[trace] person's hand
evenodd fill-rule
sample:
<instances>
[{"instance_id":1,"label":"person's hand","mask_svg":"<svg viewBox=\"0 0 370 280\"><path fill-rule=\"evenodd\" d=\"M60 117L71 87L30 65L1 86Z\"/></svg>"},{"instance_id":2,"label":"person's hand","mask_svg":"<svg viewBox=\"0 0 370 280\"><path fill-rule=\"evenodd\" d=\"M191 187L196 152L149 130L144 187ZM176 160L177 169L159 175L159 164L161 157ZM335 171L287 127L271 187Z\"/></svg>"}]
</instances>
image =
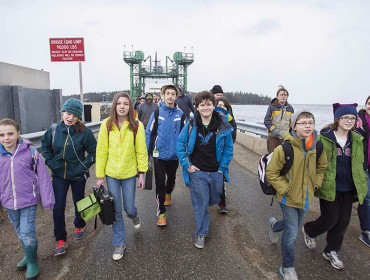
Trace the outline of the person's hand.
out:
<instances>
[{"instance_id":1,"label":"person's hand","mask_svg":"<svg viewBox=\"0 0 370 280\"><path fill-rule=\"evenodd\" d=\"M187 171L190 173L194 173L193 172L201 170L199 168L193 165L191 165L188 169L187 167Z\"/></svg>"},{"instance_id":2,"label":"person's hand","mask_svg":"<svg viewBox=\"0 0 370 280\"><path fill-rule=\"evenodd\" d=\"M145 185L145 174L143 173L139 173L138 178L138 189L142 189L140 190L144 189Z\"/></svg>"},{"instance_id":3,"label":"person's hand","mask_svg":"<svg viewBox=\"0 0 370 280\"><path fill-rule=\"evenodd\" d=\"M278 130L277 129L273 129L271 132L271 136L277 138L281 138L281 136Z\"/></svg>"},{"instance_id":4,"label":"person's hand","mask_svg":"<svg viewBox=\"0 0 370 280\"><path fill-rule=\"evenodd\" d=\"M102 179L98 179L96 183L96 186L100 188L103 184L104 186L104 178L100 178Z\"/></svg>"}]
</instances>

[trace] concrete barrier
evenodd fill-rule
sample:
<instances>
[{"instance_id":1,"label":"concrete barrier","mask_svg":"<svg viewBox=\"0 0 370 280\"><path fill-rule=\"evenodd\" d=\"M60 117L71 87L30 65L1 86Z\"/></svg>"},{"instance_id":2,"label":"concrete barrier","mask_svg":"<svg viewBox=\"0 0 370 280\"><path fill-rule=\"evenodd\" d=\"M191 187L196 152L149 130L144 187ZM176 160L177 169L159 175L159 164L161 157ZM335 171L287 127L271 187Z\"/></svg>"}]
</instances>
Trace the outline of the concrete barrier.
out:
<instances>
[{"instance_id":1,"label":"concrete barrier","mask_svg":"<svg viewBox=\"0 0 370 280\"><path fill-rule=\"evenodd\" d=\"M255 134L249 133L243 133L239 131L237 133L236 141L240 144L249 149L260 155L267 153L267 144L266 140Z\"/></svg>"}]
</instances>

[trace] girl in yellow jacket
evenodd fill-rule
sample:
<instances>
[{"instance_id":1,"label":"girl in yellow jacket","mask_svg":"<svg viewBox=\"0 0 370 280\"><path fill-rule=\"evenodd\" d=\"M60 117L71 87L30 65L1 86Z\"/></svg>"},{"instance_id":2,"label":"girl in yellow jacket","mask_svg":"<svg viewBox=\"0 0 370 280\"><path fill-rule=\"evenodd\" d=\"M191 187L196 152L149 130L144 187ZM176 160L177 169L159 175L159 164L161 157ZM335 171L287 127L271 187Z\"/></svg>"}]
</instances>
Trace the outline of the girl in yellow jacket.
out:
<instances>
[{"instance_id":1,"label":"girl in yellow jacket","mask_svg":"<svg viewBox=\"0 0 370 280\"><path fill-rule=\"evenodd\" d=\"M108 189L114 199L115 214L116 222L112 225L113 235L112 243L114 247L114 251L112 256L114 260L118 260L122 258L125 250L125 228L123 219L122 210L124 209L127 215L132 221L134 228L138 229L141 223L137 213L137 209L135 205L135 197L136 183L138 180L138 188L143 189L145 181L144 174L148 168L148 161L147 150L145 140L145 133L143 124L138 120L130 96L126 93L123 92L116 94L112 102L112 106L110 116L102 122L99 133L96 155L96 171L97 181L96 185L100 187L104 182L105 177Z\"/></svg>"}]
</instances>

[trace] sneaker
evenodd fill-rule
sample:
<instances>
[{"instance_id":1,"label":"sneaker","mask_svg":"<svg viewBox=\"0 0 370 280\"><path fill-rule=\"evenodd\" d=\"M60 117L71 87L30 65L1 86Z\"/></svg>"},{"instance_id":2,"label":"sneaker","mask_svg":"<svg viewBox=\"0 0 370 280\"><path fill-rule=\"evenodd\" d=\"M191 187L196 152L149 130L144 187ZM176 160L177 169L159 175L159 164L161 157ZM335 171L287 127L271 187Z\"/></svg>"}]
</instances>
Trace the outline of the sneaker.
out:
<instances>
[{"instance_id":1,"label":"sneaker","mask_svg":"<svg viewBox=\"0 0 370 280\"><path fill-rule=\"evenodd\" d=\"M166 214L161 214L158 216L157 225L160 226L166 226L167 222L166 221Z\"/></svg>"},{"instance_id":2,"label":"sneaker","mask_svg":"<svg viewBox=\"0 0 370 280\"><path fill-rule=\"evenodd\" d=\"M279 269L280 276L285 280L298 280L298 277L294 267L282 268L281 266Z\"/></svg>"},{"instance_id":3,"label":"sneaker","mask_svg":"<svg viewBox=\"0 0 370 280\"><path fill-rule=\"evenodd\" d=\"M114 251L112 255L113 260L115 260L116 261L121 259L122 258L126 248L126 246L122 245L123 246L118 246L114 248Z\"/></svg>"},{"instance_id":4,"label":"sneaker","mask_svg":"<svg viewBox=\"0 0 370 280\"><path fill-rule=\"evenodd\" d=\"M164 205L167 206L173 205L172 204L172 199L171 194L166 194L165 197Z\"/></svg>"},{"instance_id":5,"label":"sneaker","mask_svg":"<svg viewBox=\"0 0 370 280\"><path fill-rule=\"evenodd\" d=\"M272 243L277 243L279 239L279 234L278 232L274 232L273 229L274 224L277 222L276 218L272 217L270 217L268 221L269 229L269 238Z\"/></svg>"},{"instance_id":6,"label":"sneaker","mask_svg":"<svg viewBox=\"0 0 370 280\"><path fill-rule=\"evenodd\" d=\"M205 244L205 236L203 235L198 235L199 236L196 236L194 245L196 245L194 246L200 249L204 248Z\"/></svg>"},{"instance_id":7,"label":"sneaker","mask_svg":"<svg viewBox=\"0 0 370 280\"><path fill-rule=\"evenodd\" d=\"M333 251L332 251L328 253L323 252L323 256L325 259L330 261L332 266L337 269L340 270L344 269L344 265L342 261L338 258L337 252Z\"/></svg>"},{"instance_id":8,"label":"sneaker","mask_svg":"<svg viewBox=\"0 0 370 280\"><path fill-rule=\"evenodd\" d=\"M54 250L54 256L62 255L65 254L67 246L66 241L62 240L58 240L57 243L56 248Z\"/></svg>"},{"instance_id":9,"label":"sneaker","mask_svg":"<svg viewBox=\"0 0 370 280\"><path fill-rule=\"evenodd\" d=\"M316 247L316 242L315 238L311 238L305 231L304 226L302 226L302 230L304 237L305 244L306 244L308 248L313 249L317 248Z\"/></svg>"},{"instance_id":10,"label":"sneaker","mask_svg":"<svg viewBox=\"0 0 370 280\"><path fill-rule=\"evenodd\" d=\"M79 240L83 238L85 235L85 227L81 227L83 228L75 228L74 231L74 238L75 240Z\"/></svg>"},{"instance_id":11,"label":"sneaker","mask_svg":"<svg viewBox=\"0 0 370 280\"><path fill-rule=\"evenodd\" d=\"M370 247L370 231L364 231L360 234L359 239L369 247Z\"/></svg>"},{"instance_id":12,"label":"sneaker","mask_svg":"<svg viewBox=\"0 0 370 280\"><path fill-rule=\"evenodd\" d=\"M226 205L219 205L219 210L218 208L219 213L224 214L226 214L228 211Z\"/></svg>"},{"instance_id":13,"label":"sneaker","mask_svg":"<svg viewBox=\"0 0 370 280\"><path fill-rule=\"evenodd\" d=\"M141 225L141 221L139 217L136 217L132 219L133 226L135 229L139 229Z\"/></svg>"}]
</instances>

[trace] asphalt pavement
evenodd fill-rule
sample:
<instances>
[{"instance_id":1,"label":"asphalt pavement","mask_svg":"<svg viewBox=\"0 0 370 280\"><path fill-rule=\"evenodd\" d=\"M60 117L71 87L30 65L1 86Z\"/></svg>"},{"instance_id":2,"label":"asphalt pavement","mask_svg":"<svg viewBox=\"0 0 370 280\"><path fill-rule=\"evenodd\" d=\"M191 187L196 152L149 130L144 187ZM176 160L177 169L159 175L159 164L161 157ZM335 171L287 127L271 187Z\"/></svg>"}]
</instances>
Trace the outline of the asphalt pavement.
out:
<instances>
[{"instance_id":1,"label":"asphalt pavement","mask_svg":"<svg viewBox=\"0 0 370 280\"><path fill-rule=\"evenodd\" d=\"M104 227L99 222L97 230L93 230L93 221L88 221L87 236L79 241L73 241L73 209L70 196L67 205L68 249L64 256L53 257L54 246L52 214L38 207L37 226L39 245L39 258L41 270L39 279L138 279L281 279L276 272L281 264L280 249L280 241L276 244L271 244L268 238L267 220L270 216L281 217L281 212L277 202L270 206L271 198L260 191L256 168L259 156L236 143L233 162L230 167L231 185L227 185L227 201L229 212L225 215L219 215L217 206L210 207L211 219L210 231L205 249L198 249L194 246L193 233L195 224L189 191L184 185L181 174L181 167L178 171L172 206L167 207L168 226L161 228L156 225L156 208L155 191L137 190L137 205L142 224L139 230L134 229L130 220L125 216L127 250L121 261L113 261L111 255L113 251L111 226ZM321 255L325 245L325 236L317 237L317 250L311 251L305 246L301 231L298 237L296 249L296 268L300 279L368 279L370 274L370 249L358 240L359 229L357 211L353 211L351 224L346 234L340 257L346 268L342 271L335 270ZM24 279L24 273L16 271L16 264L23 256L20 243L9 223L5 221L0 223L0 279ZM305 215L305 221L313 220L319 216L318 208L314 207ZM91 191L94 180L90 179L87 185L87 194Z\"/></svg>"}]
</instances>

